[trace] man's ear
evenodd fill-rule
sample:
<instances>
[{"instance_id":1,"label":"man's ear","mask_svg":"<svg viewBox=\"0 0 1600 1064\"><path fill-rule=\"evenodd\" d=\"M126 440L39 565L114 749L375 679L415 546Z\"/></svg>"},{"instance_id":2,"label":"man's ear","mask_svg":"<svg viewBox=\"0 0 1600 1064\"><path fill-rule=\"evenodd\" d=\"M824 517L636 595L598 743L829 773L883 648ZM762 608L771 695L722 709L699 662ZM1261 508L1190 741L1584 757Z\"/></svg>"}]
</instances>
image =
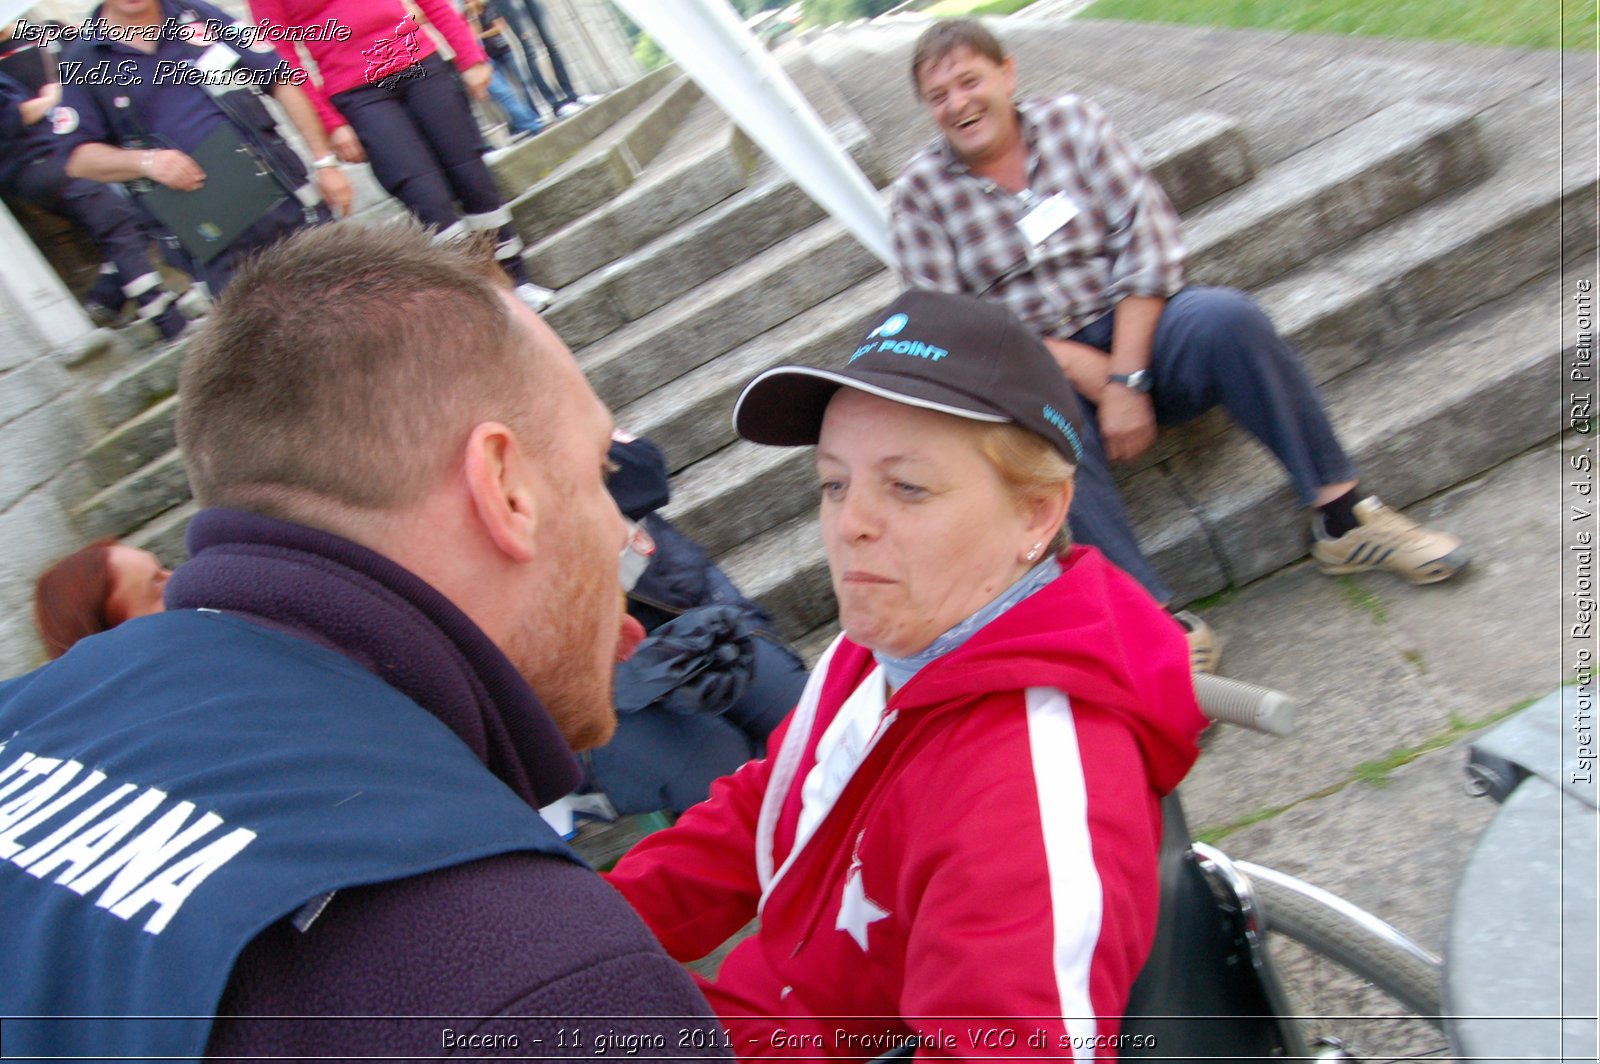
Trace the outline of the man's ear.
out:
<instances>
[{"instance_id":1,"label":"man's ear","mask_svg":"<svg viewBox=\"0 0 1600 1064\"><path fill-rule=\"evenodd\" d=\"M1008 97L1015 97L1017 90L1017 82L1015 56L1007 55L1002 62L1002 75L1005 80Z\"/></svg>"},{"instance_id":2,"label":"man's ear","mask_svg":"<svg viewBox=\"0 0 1600 1064\"><path fill-rule=\"evenodd\" d=\"M499 422L484 422L474 427L468 439L464 459L464 476L478 521L492 543L511 560L523 564L533 558L539 514L532 489L533 473L525 452L512 429Z\"/></svg>"}]
</instances>

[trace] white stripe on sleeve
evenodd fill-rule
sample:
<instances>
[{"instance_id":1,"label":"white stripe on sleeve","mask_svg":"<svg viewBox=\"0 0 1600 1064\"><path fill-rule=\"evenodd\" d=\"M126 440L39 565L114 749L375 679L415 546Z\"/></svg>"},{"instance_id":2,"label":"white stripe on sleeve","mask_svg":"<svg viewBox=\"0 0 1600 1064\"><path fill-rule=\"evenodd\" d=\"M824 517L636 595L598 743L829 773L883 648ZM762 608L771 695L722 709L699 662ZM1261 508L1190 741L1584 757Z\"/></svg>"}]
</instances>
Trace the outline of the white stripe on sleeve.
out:
<instances>
[{"instance_id":1,"label":"white stripe on sleeve","mask_svg":"<svg viewBox=\"0 0 1600 1064\"><path fill-rule=\"evenodd\" d=\"M1097 1025L1090 994L1091 964L1100 933L1103 908L1102 885L1094 862L1087 815L1087 796L1075 726L1068 697L1057 688L1028 688L1026 702L1031 758L1040 809L1051 898L1053 929L1052 957L1060 1008L1068 1033L1075 1038L1074 1059L1093 1060Z\"/></svg>"}]
</instances>

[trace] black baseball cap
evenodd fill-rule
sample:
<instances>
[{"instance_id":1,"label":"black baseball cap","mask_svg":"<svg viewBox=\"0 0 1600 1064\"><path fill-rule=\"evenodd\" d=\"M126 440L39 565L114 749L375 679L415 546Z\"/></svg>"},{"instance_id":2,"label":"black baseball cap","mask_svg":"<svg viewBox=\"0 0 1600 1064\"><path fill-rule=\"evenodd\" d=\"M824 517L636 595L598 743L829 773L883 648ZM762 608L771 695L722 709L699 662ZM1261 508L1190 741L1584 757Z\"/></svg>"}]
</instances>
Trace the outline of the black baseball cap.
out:
<instances>
[{"instance_id":1,"label":"black baseball cap","mask_svg":"<svg viewBox=\"0 0 1600 1064\"><path fill-rule=\"evenodd\" d=\"M1081 460L1083 415L1076 393L1038 335L1004 307L963 295L910 289L884 309L881 320L852 351L839 369L792 365L773 368L753 379L738 397L733 425L740 436L757 443L781 446L815 445L827 405L839 387L850 387L883 398L976 421L1016 424L1043 437L1075 465Z\"/></svg>"}]
</instances>

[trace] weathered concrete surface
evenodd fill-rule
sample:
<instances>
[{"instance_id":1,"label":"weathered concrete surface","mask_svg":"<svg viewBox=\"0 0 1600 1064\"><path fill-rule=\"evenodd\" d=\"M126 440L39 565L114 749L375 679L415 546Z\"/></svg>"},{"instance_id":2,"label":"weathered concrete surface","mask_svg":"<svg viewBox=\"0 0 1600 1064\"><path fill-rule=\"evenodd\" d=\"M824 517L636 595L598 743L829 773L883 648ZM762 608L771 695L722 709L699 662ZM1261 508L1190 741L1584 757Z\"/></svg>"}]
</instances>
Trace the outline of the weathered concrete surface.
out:
<instances>
[{"instance_id":1,"label":"weathered concrete surface","mask_svg":"<svg viewBox=\"0 0 1600 1064\"><path fill-rule=\"evenodd\" d=\"M673 382L727 353L776 329L787 334L787 322L882 267L875 258L835 224L827 223L796 234L725 272L716 285L702 288L655 311L580 352L579 361L597 392L608 403L619 408Z\"/></svg>"},{"instance_id":2,"label":"weathered concrete surface","mask_svg":"<svg viewBox=\"0 0 1600 1064\"><path fill-rule=\"evenodd\" d=\"M1567 678L1562 671L1562 472L1567 450L1585 443L1576 438L1541 446L1406 511L1414 518L1460 534L1475 555L1471 566L1450 583L1414 588L1380 573L1329 579L1304 562L1262 579L1205 613L1224 639L1223 672L1284 690L1302 701L1296 735L1283 740L1225 728L1217 729L1182 789L1191 824L1210 831L1260 815L1261 820L1227 835L1220 844L1229 854L1298 874L1381 915L1434 950L1440 949L1455 881L1494 805L1463 791L1467 728L1557 687ZM1371 781L1356 779L1360 766L1396 760L1440 738L1450 742L1389 770L1374 769Z\"/></svg>"}]
</instances>

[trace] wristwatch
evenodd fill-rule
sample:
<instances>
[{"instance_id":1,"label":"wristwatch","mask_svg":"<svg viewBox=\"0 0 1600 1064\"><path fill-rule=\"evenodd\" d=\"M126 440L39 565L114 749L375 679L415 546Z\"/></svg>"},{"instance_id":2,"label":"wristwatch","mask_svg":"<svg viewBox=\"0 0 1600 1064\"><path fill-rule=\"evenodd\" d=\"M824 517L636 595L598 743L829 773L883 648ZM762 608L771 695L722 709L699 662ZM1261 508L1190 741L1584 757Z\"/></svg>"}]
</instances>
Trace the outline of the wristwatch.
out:
<instances>
[{"instance_id":1,"label":"wristwatch","mask_svg":"<svg viewBox=\"0 0 1600 1064\"><path fill-rule=\"evenodd\" d=\"M1149 393L1153 387L1153 375L1149 369L1140 369L1131 373L1123 374L1110 374L1107 382L1114 382L1140 393Z\"/></svg>"}]
</instances>

